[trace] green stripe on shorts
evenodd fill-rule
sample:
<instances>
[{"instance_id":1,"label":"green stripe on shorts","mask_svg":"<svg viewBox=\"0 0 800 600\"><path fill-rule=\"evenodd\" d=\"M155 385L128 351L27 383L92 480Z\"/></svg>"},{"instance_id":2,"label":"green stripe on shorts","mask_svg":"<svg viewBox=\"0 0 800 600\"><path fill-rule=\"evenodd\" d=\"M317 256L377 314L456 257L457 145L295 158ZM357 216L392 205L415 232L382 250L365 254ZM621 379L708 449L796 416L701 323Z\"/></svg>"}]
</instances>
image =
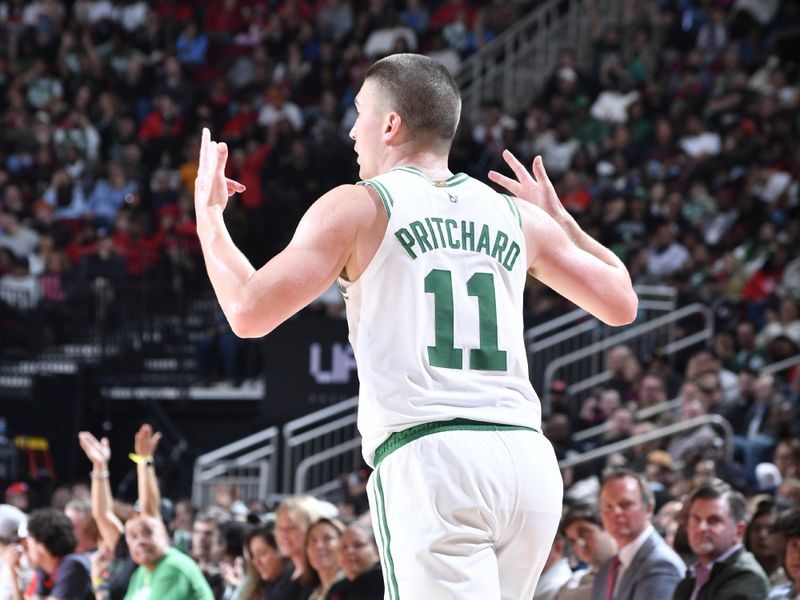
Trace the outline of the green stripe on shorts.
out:
<instances>
[{"instance_id":1,"label":"green stripe on shorts","mask_svg":"<svg viewBox=\"0 0 800 600\"><path fill-rule=\"evenodd\" d=\"M383 544L385 557L383 566L386 577L386 587L390 600L394 599L399 600L399 593L390 546L391 538L386 515L384 494L379 470L376 467L375 474L375 494L376 504L379 521L379 527Z\"/></svg>"}]
</instances>

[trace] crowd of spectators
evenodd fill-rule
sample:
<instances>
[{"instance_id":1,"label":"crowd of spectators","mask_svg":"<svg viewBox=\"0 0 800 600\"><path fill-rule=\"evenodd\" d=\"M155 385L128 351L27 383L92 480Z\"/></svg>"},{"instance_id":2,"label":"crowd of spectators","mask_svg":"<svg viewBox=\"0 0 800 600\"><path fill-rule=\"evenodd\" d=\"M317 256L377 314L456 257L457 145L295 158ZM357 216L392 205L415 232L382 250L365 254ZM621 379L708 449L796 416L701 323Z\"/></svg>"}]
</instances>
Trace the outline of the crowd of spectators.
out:
<instances>
[{"instance_id":1,"label":"crowd of spectators","mask_svg":"<svg viewBox=\"0 0 800 600\"><path fill-rule=\"evenodd\" d=\"M439 3L328 0L314 4L298 0L268 3L234 0L205 3L86 0L71 2L7 0L0 3L0 243L0 327L10 344L34 347L71 338L88 323L114 324L162 305L161 297L207 290L194 228L192 197L200 127L208 126L232 148L228 175L245 183L249 191L231 201L225 215L233 238L255 264L261 264L285 245L300 215L323 190L357 178L347 136L354 117L352 101L369 61L397 50L421 51L453 68L519 17L523 4L446 0ZM520 114L504 114L500 97L474 123L465 115L452 155L452 168L484 179L489 168L501 168L504 146L526 159L540 152L565 204L583 226L624 258L636 283L657 282L677 286L682 302L701 301L716 309L718 329L730 337L741 324L751 324L756 334L755 352L769 362L799 351L800 337L791 304L800 298L800 259L798 255L798 59L800 11L794 2L731 0L653 0L629 3L624 23L603 24L592 0L586 3L593 40L590 64L578 64L576 50L565 47L542 93ZM531 279L526 307L526 324L535 324L566 307Z\"/></svg>"},{"instance_id":2,"label":"crowd of spectators","mask_svg":"<svg viewBox=\"0 0 800 600\"><path fill-rule=\"evenodd\" d=\"M234 240L257 265L284 246L301 214L324 189L357 179L347 135L354 118L352 101L371 59L404 49L428 53L453 68L519 17L523 4L447 0L439 3L328 0L314 4L297 0L269 3L241 0L204 3L89 0L69 2L8 0L0 3L0 324L7 346L36 347L70 339L94 323L110 327L163 306L162 297L207 290L194 227L192 197L200 127L208 126L232 148L228 174L246 184L249 191L231 201L225 215ZM657 282L677 286L682 304L698 300L714 308L724 344L743 349L733 332L752 326L756 336L751 366L799 352L800 328L791 326L800 294L800 259L798 255L798 84L797 55L800 12L795 2L731 0L652 0L629 3L624 23L603 24L591 0L586 3L593 39L591 63L580 64L575 49L564 48L543 92L520 114L504 114L499 97L474 123L465 115L452 155L452 167L483 179L490 168L502 168L501 150L508 146L524 159L540 152L563 200L582 225L624 258L636 283ZM525 321L529 326L565 309L564 302L530 280Z\"/></svg>"},{"instance_id":3,"label":"crowd of spectators","mask_svg":"<svg viewBox=\"0 0 800 600\"><path fill-rule=\"evenodd\" d=\"M21 481L8 486L0 512L0 600L16 600L45 597L73 600L93 599L236 600L378 600L384 597L384 581L366 498L368 469L342 478L341 490L324 498L291 495L269 506L259 497L239 497L236 484L218 484L208 504L197 508L187 499L164 498L156 467L167 459L158 452L161 435L145 423L136 433L130 458L136 464L137 500L132 505L112 495L109 441L81 431L78 442L91 466L88 480L60 487L49 498L33 495ZM712 442L693 455L674 456L669 449L635 447L635 453L615 455L574 480L565 471L565 512L536 592L535 600L716 598L795 599L800 589L800 443L797 437L782 439L762 464L754 487L737 475L737 465Z\"/></svg>"},{"instance_id":4,"label":"crowd of spectators","mask_svg":"<svg viewBox=\"0 0 800 600\"><path fill-rule=\"evenodd\" d=\"M414 0L395 2L218 0L209 2L122 0L34 1L0 1L0 304L0 322L5 339L16 345L35 347L68 339L87 325L111 325L162 304L163 296L207 289L196 238L192 201L201 127L207 126L232 149L228 175L247 185L248 193L231 201L225 216L235 241L257 265L284 246L303 212L323 190L358 178L347 134L354 119L353 99L371 60L399 49L432 53L453 68L517 17L523 5L496 7L459 0L446 0L434 6Z\"/></svg>"},{"instance_id":5,"label":"crowd of spectators","mask_svg":"<svg viewBox=\"0 0 800 600\"><path fill-rule=\"evenodd\" d=\"M49 506L33 510L27 489L18 484L6 490L5 504L0 504L0 599L57 598L64 600L108 599L211 600L311 599L316 600L382 600L384 591L377 547L370 523L363 513L365 486L357 483L338 505L309 496L289 497L268 511L261 499L238 500L235 487L218 486L211 505L196 510L187 499L174 501L162 496L156 472L156 452L162 435L145 424L136 433L131 458L136 463L138 498L134 505L113 498L108 467L112 451L106 438L99 440L87 431L79 433L79 443L91 465L90 484L80 483L54 492Z\"/></svg>"}]
</instances>

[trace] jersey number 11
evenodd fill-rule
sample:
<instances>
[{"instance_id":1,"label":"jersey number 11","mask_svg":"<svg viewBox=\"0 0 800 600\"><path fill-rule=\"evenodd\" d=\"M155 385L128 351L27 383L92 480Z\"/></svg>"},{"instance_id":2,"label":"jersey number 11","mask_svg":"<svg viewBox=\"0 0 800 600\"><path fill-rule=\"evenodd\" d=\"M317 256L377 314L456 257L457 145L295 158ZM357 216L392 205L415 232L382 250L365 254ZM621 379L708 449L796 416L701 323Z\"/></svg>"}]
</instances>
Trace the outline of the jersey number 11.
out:
<instances>
[{"instance_id":1,"label":"jersey number 11","mask_svg":"<svg viewBox=\"0 0 800 600\"><path fill-rule=\"evenodd\" d=\"M463 369L463 349L454 347L454 305L452 272L448 270L434 269L424 278L425 292L434 295L435 346L427 346L429 362L431 366L456 369ZM502 371L507 370L507 352L498 349L498 334L496 300L493 273L478 272L472 275L466 283L468 295L477 297L478 301L480 346L476 349L471 349L469 353L469 368L477 370Z\"/></svg>"}]
</instances>

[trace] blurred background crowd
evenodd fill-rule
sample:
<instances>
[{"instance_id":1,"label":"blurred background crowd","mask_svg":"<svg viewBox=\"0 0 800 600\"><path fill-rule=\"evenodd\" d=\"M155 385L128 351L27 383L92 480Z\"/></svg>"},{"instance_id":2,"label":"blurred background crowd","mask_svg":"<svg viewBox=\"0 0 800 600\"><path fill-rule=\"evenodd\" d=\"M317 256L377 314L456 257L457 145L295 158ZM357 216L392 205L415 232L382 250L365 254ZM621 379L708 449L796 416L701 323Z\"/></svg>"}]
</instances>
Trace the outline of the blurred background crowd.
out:
<instances>
[{"instance_id":1,"label":"blurred background crowd","mask_svg":"<svg viewBox=\"0 0 800 600\"><path fill-rule=\"evenodd\" d=\"M575 49L564 47L543 91L520 114L506 114L499 99L461 121L450 167L484 180L489 169L502 169L501 151L508 147L525 160L540 153L565 205L585 229L624 258L635 283L667 284L678 290L678 305L700 302L713 310L716 332L710 345L669 358L617 345L606 357L614 378L577 404L561 379L542 391L545 431L562 459L663 426L707 414L723 416L734 430L731 444L712 426L642 445L564 471L567 515L539 592L568 585L577 593L628 543L603 510L603 496L614 481L634 485L644 511L637 531L643 534L651 522L685 564L693 565L700 545L692 543L691 506L722 498L741 541L759 564L747 571L766 582L749 596L795 598L800 570L796 508L800 505L800 379L794 369L764 375L763 366L800 354L800 4L775 0L650 0L630 3L627 22L604 24L592 0L586 0L594 43L590 63L579 63ZM99 328L108 331L165 308L164 298L209 293L195 231L192 201L200 128L207 126L232 149L228 175L249 188L230 202L225 217L233 238L254 264L261 264L284 246L303 212L322 191L358 179L347 134L354 120L352 101L370 61L393 52L414 51L434 56L453 71L538 2L379 0L152 2L140 0L0 1L0 355L26 357ZM103 444L90 436L80 443L93 465L92 480L34 495L24 481L8 486L5 499L25 511L51 504L54 510L25 518L14 511L0 512L0 546L7 545L5 565L29 564L19 575L34 593L56 585L51 568L74 554L68 573L113 598L123 598L137 565L169 556L193 591L162 598L288 598L293 593L332 598L382 598L375 543L364 526L366 472L343 474L340 494L324 499L290 498L277 508L221 487L212 506L192 507L186 500L160 498L151 463L137 465L139 487L129 485L125 504L113 502ZM545 322L572 308L531 278L525 302L526 326ZM223 322L212 321L226 378L243 370ZM637 411L676 398L679 407L647 420ZM686 570L677 568L659 593L671 598ZM605 423L608 428L589 442L576 440L574 433ZM206 341L198 344L198 380L207 376ZM599 537L589 553L575 523ZM157 446L149 432L150 448L136 448L135 457L153 457ZM341 300L327 301L325 314L341 315ZM629 468L611 480L600 479L604 469ZM28 538L28 557L19 558L19 533Z\"/></svg>"}]
</instances>

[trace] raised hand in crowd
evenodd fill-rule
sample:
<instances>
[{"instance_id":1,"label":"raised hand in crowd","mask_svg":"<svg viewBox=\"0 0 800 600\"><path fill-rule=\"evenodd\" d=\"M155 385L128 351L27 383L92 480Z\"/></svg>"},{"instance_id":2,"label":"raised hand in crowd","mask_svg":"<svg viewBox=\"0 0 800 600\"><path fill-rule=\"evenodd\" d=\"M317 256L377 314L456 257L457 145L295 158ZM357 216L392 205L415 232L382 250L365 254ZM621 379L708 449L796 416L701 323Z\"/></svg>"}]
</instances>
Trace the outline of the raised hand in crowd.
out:
<instances>
[{"instance_id":1,"label":"raised hand in crowd","mask_svg":"<svg viewBox=\"0 0 800 600\"><path fill-rule=\"evenodd\" d=\"M148 424L143 424L136 433L134 439L134 445L135 453L129 456L137 464L137 476L140 510L142 514L161 518L161 497L159 485L155 473L154 456L162 436L161 432L154 432L152 426Z\"/></svg>"},{"instance_id":2,"label":"raised hand in crowd","mask_svg":"<svg viewBox=\"0 0 800 600\"><path fill-rule=\"evenodd\" d=\"M142 457L153 457L160 441L162 437L161 432L154 432L152 426L148 424L143 424L135 434L134 442L135 454Z\"/></svg>"},{"instance_id":3,"label":"raised hand in crowd","mask_svg":"<svg viewBox=\"0 0 800 600\"><path fill-rule=\"evenodd\" d=\"M87 431L83 431L78 434L79 443L89 461L92 463L93 469L90 474L91 480L91 496L92 516L97 524L103 544L111 548L115 548L123 532L123 527L122 523L114 511L108 466L111 458L111 452L109 440L105 437L98 440L94 435Z\"/></svg>"},{"instance_id":4,"label":"raised hand in crowd","mask_svg":"<svg viewBox=\"0 0 800 600\"><path fill-rule=\"evenodd\" d=\"M105 437L98 441L90 432L82 431L78 436L80 445L89 460L92 464L96 472L100 472L107 471L111 455L109 440Z\"/></svg>"}]
</instances>

